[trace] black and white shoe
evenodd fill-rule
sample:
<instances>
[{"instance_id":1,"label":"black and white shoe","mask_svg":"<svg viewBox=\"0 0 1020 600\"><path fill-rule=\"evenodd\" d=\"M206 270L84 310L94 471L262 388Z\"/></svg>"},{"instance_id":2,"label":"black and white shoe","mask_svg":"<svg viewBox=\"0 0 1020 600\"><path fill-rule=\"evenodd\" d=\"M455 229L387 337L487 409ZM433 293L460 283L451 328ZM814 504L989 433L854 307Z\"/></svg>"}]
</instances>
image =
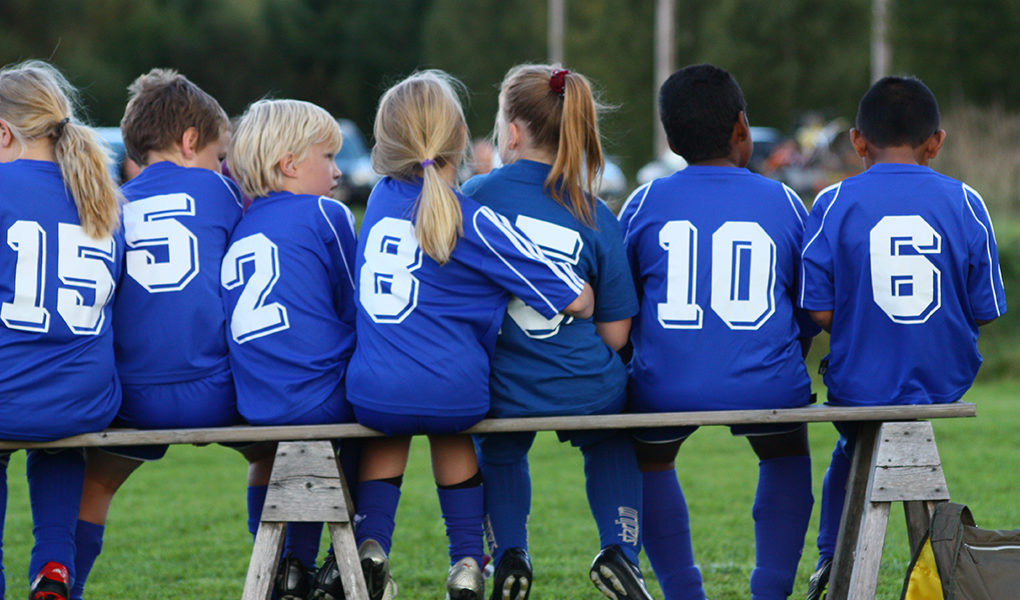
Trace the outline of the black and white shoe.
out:
<instances>
[{"instance_id":1,"label":"black and white shoe","mask_svg":"<svg viewBox=\"0 0 1020 600\"><path fill-rule=\"evenodd\" d=\"M376 540L366 539L359 547L358 553L370 600L382 600L390 578L388 557L380 544Z\"/></svg>"},{"instance_id":2,"label":"black and white shoe","mask_svg":"<svg viewBox=\"0 0 1020 600\"><path fill-rule=\"evenodd\" d=\"M312 586L312 592L308 600L344 600L345 596L339 571L334 554L330 552L315 576Z\"/></svg>"},{"instance_id":3,"label":"black and white shoe","mask_svg":"<svg viewBox=\"0 0 1020 600\"><path fill-rule=\"evenodd\" d=\"M591 580L599 591L612 600L653 600L646 587L640 569L628 560L618 545L611 545L604 549L595 557L589 572Z\"/></svg>"},{"instance_id":4,"label":"black and white shoe","mask_svg":"<svg viewBox=\"0 0 1020 600\"><path fill-rule=\"evenodd\" d=\"M447 590L446 600L484 600L484 576L475 559L470 557L466 557L459 560L450 568L446 586Z\"/></svg>"},{"instance_id":5,"label":"black and white shoe","mask_svg":"<svg viewBox=\"0 0 1020 600\"><path fill-rule=\"evenodd\" d=\"M530 590L533 579L533 571L531 562L527 551L519 547L514 547L505 551L495 569L493 577L493 589L489 600L527 600L530 594Z\"/></svg>"},{"instance_id":6,"label":"black and white shoe","mask_svg":"<svg viewBox=\"0 0 1020 600\"><path fill-rule=\"evenodd\" d=\"M830 578L832 563L832 558L825 558L816 572L811 575L809 579L806 600L823 600L826 596L828 583Z\"/></svg>"},{"instance_id":7,"label":"black and white shoe","mask_svg":"<svg viewBox=\"0 0 1020 600\"><path fill-rule=\"evenodd\" d=\"M289 554L280 562L276 575L274 588L277 600L305 600L309 594L314 576L314 571L306 566L297 558Z\"/></svg>"}]
</instances>

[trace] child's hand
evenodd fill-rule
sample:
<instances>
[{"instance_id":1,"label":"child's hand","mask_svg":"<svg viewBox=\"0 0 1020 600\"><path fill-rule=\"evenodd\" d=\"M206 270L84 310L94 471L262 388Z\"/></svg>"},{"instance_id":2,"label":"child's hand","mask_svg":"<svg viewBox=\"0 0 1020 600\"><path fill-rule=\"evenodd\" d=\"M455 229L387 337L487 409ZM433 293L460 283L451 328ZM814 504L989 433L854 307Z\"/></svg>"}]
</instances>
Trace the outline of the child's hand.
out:
<instances>
[{"instance_id":1,"label":"child's hand","mask_svg":"<svg viewBox=\"0 0 1020 600\"><path fill-rule=\"evenodd\" d=\"M577 318L586 319L592 316L594 309L594 297L593 288L586 282L581 294L569 305L561 311L565 314Z\"/></svg>"}]
</instances>

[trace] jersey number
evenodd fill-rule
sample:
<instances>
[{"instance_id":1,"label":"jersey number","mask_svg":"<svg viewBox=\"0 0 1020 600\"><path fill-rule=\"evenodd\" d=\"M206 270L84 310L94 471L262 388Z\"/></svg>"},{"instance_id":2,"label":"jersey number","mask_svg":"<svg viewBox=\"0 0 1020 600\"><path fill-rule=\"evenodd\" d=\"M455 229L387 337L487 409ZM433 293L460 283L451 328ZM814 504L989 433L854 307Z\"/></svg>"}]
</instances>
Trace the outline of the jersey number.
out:
<instances>
[{"instance_id":1,"label":"jersey number","mask_svg":"<svg viewBox=\"0 0 1020 600\"><path fill-rule=\"evenodd\" d=\"M583 240L578 232L569 228L523 215L518 215L514 224L525 233L541 250L548 259L568 263L574 265L578 264L583 246ZM519 298L515 296L508 302L507 313L528 337L536 339L544 339L556 335L561 325L570 323L572 318L560 313L548 320L540 313L526 304Z\"/></svg>"},{"instance_id":2,"label":"jersey number","mask_svg":"<svg viewBox=\"0 0 1020 600\"><path fill-rule=\"evenodd\" d=\"M86 235L80 225L58 223L57 277L64 286L57 288L57 311L74 335L96 335L101 331L105 318L103 309L112 300L115 283L106 263L114 263L115 242L111 237L96 239ZM7 245L16 252L14 296L11 302L4 302L0 308L0 318L9 329L43 333L50 331L50 313L44 306L46 275L46 232L37 222L18 220L7 229ZM88 303L80 290L91 290L92 303Z\"/></svg>"},{"instance_id":3,"label":"jersey number","mask_svg":"<svg viewBox=\"0 0 1020 600\"><path fill-rule=\"evenodd\" d=\"M877 305L896 323L913 324L923 323L941 307L941 271L924 255L941 253L941 236L919 215L885 216L870 232L870 260L873 297Z\"/></svg>"},{"instance_id":4,"label":"jersey number","mask_svg":"<svg viewBox=\"0 0 1020 600\"><path fill-rule=\"evenodd\" d=\"M385 217L377 222L368 233L364 253L365 261L359 273L359 298L362 305L374 322L381 323L401 323L417 306L420 282L412 273L422 266L422 253L418 242L414 235L413 224L407 220Z\"/></svg>"},{"instance_id":5,"label":"jersey number","mask_svg":"<svg viewBox=\"0 0 1020 600\"><path fill-rule=\"evenodd\" d=\"M244 286L234 307L230 324L232 338L239 344L289 328L287 308L277 302L266 303L266 300L280 276L278 246L261 233L257 233L235 241L230 247L224 257L221 268L221 281L224 288L231 290L239 286Z\"/></svg>"},{"instance_id":6,"label":"jersey number","mask_svg":"<svg viewBox=\"0 0 1020 600\"><path fill-rule=\"evenodd\" d=\"M170 292L182 290L199 272L198 249L198 238L174 217L195 215L195 201L190 195L180 193L149 197L128 203L124 208L125 240L128 248L125 259L127 273L150 293ZM166 260L158 260L151 250L163 247Z\"/></svg>"},{"instance_id":7,"label":"jersey number","mask_svg":"<svg viewBox=\"0 0 1020 600\"><path fill-rule=\"evenodd\" d=\"M774 242L757 222L728 221L712 234L710 307L732 330L757 330L774 314L775 263L776 253ZM688 220L666 222L659 233L659 245L667 251L667 272L666 301L657 305L658 321L664 328L687 329L700 329L703 325L703 308L696 303L698 258L698 229Z\"/></svg>"}]
</instances>

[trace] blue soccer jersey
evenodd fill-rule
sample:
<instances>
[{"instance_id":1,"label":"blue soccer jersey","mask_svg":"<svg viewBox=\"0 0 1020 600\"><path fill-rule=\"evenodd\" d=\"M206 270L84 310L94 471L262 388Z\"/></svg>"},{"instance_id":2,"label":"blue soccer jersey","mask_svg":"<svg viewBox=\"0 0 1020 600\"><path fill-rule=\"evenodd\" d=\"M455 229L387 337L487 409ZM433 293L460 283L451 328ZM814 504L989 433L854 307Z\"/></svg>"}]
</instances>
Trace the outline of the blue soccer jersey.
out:
<instances>
[{"instance_id":1,"label":"blue soccer jersey","mask_svg":"<svg viewBox=\"0 0 1020 600\"><path fill-rule=\"evenodd\" d=\"M32 440L54 439L104 428L113 420L122 399L115 367L112 324L112 302L122 266L123 238L119 232L99 240L83 233L75 204L64 184L59 167L53 162L19 160L0 164L0 233L5 243L0 244L0 364L4 365L0 382L0 438Z\"/></svg>"},{"instance_id":2,"label":"blue soccer jersey","mask_svg":"<svg viewBox=\"0 0 1020 600\"><path fill-rule=\"evenodd\" d=\"M596 331L594 322L610 322L629 318L637 314L637 300L617 220L605 204L598 201L594 228L582 224L562 205L547 196L543 184L552 167L546 164L525 160L520 160L484 175L474 177L463 186L464 193L509 219L541 248L549 259L567 264L592 285L595 293L595 309L592 319L577 319L558 314L552 319L545 318L516 297L511 300L499 334L491 372L491 415L501 417L594 413L618 399L626 389L626 371L618 355L604 343Z\"/></svg>"},{"instance_id":3,"label":"blue soccer jersey","mask_svg":"<svg viewBox=\"0 0 1020 600\"><path fill-rule=\"evenodd\" d=\"M228 312L230 362L236 382L238 410L252 424L281 424L304 421L302 416L318 412L346 420L350 416L344 389L344 378L355 343L355 280L352 273L355 239L353 215L345 205L329 197L278 192L255 200L233 233L229 250L223 260L221 273L224 301Z\"/></svg>"},{"instance_id":4,"label":"blue soccer jersey","mask_svg":"<svg viewBox=\"0 0 1020 600\"><path fill-rule=\"evenodd\" d=\"M798 196L785 185L736 167L691 166L668 177L654 180L634 192L620 214L626 249L642 306L631 335L635 353L629 365L631 410L639 412L799 407L810 402L810 384L797 338L814 336L819 330L795 312L801 242L807 212Z\"/></svg>"},{"instance_id":5,"label":"blue soccer jersey","mask_svg":"<svg viewBox=\"0 0 1020 600\"><path fill-rule=\"evenodd\" d=\"M813 205L804 238L802 287L798 304L807 309L833 312L830 355L824 379L831 404L864 405L944 403L959 399L972 383L982 360L976 347L979 320L992 320L1005 312L1006 306L992 226L981 196L964 184L919 165L880 163L859 175L823 190Z\"/></svg>"},{"instance_id":6,"label":"blue soccer jersey","mask_svg":"<svg viewBox=\"0 0 1020 600\"><path fill-rule=\"evenodd\" d=\"M156 162L121 187L128 202L123 209L124 230L127 246L125 254L125 275L119 288L114 309L116 354L119 374L125 384L175 383L194 380L228 369L224 310L220 297L220 265L232 232L242 214L241 194L235 184L220 174L207 169L183 167L170 162Z\"/></svg>"},{"instance_id":7,"label":"blue soccer jersey","mask_svg":"<svg viewBox=\"0 0 1020 600\"><path fill-rule=\"evenodd\" d=\"M459 237L448 264L440 265L422 251L414 234L413 213L422 185L383 178L370 196L359 240L356 265L359 280L358 345L351 362L348 381L350 401L357 406L380 412L441 417L483 413L488 410L490 361L510 296L514 293L546 319L552 319L581 293L584 283L566 266L546 260L541 250L502 216L457 193L463 217L463 235Z\"/></svg>"}]
</instances>

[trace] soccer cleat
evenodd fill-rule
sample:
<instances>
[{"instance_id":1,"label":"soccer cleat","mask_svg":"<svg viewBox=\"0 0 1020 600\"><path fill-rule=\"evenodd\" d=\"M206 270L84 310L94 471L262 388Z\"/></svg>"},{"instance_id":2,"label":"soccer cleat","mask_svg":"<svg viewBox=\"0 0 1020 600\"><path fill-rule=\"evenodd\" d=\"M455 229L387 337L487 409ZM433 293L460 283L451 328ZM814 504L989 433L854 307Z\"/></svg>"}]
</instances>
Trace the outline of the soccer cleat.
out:
<instances>
[{"instance_id":1,"label":"soccer cleat","mask_svg":"<svg viewBox=\"0 0 1020 600\"><path fill-rule=\"evenodd\" d=\"M828 584L831 572L832 562L832 558L825 558L816 572L811 575L809 579L806 600L822 600L826 597Z\"/></svg>"},{"instance_id":2,"label":"soccer cleat","mask_svg":"<svg viewBox=\"0 0 1020 600\"><path fill-rule=\"evenodd\" d=\"M305 600L311 591L314 572L308 568L298 559L289 553L280 563L276 575L274 588L277 600Z\"/></svg>"},{"instance_id":3,"label":"soccer cleat","mask_svg":"<svg viewBox=\"0 0 1020 600\"><path fill-rule=\"evenodd\" d=\"M360 545L358 553L370 600L382 600L390 578L388 558L381 545L373 539L367 539Z\"/></svg>"},{"instance_id":4,"label":"soccer cleat","mask_svg":"<svg viewBox=\"0 0 1020 600\"><path fill-rule=\"evenodd\" d=\"M589 572L591 580L599 591L612 600L653 600L646 587L639 568L628 560L618 545L611 545L604 549L595 557Z\"/></svg>"},{"instance_id":5,"label":"soccer cleat","mask_svg":"<svg viewBox=\"0 0 1020 600\"><path fill-rule=\"evenodd\" d=\"M457 561L450 569L447 581L447 591L446 600L484 600L484 578L482 572L474 558L466 557Z\"/></svg>"},{"instance_id":6,"label":"soccer cleat","mask_svg":"<svg viewBox=\"0 0 1020 600\"><path fill-rule=\"evenodd\" d=\"M489 600L527 600L530 594L530 587L533 580L533 571L529 555L523 548L515 547L505 551L496 568L493 577L493 589Z\"/></svg>"},{"instance_id":7,"label":"soccer cleat","mask_svg":"<svg viewBox=\"0 0 1020 600\"><path fill-rule=\"evenodd\" d=\"M50 560L37 575L30 588L29 600L68 600L69 596L70 580L67 568L63 565Z\"/></svg>"},{"instance_id":8,"label":"soccer cleat","mask_svg":"<svg viewBox=\"0 0 1020 600\"><path fill-rule=\"evenodd\" d=\"M334 554L330 552L317 572L313 581L312 590L309 600L344 600L345 596L339 571Z\"/></svg>"}]
</instances>

